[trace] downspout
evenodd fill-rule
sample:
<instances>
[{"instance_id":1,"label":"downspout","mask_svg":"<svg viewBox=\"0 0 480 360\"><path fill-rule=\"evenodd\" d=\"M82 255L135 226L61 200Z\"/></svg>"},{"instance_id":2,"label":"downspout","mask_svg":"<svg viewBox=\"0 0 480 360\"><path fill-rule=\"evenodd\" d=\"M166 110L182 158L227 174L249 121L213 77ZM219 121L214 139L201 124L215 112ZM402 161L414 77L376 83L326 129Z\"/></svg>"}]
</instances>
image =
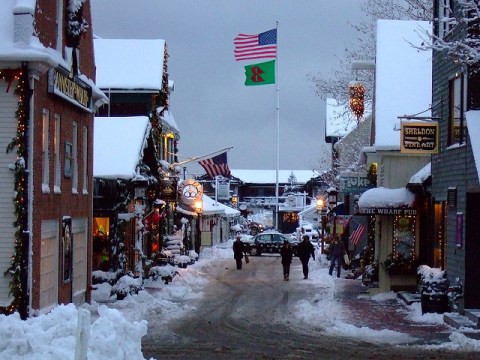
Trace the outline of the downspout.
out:
<instances>
[{"instance_id":1,"label":"downspout","mask_svg":"<svg viewBox=\"0 0 480 360\"><path fill-rule=\"evenodd\" d=\"M30 175L33 168L33 156L29 153L33 151L34 107L34 99L33 92L35 79L34 74L29 72L27 63L22 63L22 72L28 85L26 107L25 111L29 118L26 125L25 134L25 143L26 149L24 157L25 163L27 167L25 174L26 177L25 182L27 198L25 203L26 208L25 210L26 216L22 225L24 242L22 258L26 260L24 272L25 279L21 282L25 296L24 302L24 309L26 317L28 317L32 308L32 299L31 295L32 283L32 256L33 254L32 243L33 213L32 215L33 191L33 177Z\"/></svg>"}]
</instances>

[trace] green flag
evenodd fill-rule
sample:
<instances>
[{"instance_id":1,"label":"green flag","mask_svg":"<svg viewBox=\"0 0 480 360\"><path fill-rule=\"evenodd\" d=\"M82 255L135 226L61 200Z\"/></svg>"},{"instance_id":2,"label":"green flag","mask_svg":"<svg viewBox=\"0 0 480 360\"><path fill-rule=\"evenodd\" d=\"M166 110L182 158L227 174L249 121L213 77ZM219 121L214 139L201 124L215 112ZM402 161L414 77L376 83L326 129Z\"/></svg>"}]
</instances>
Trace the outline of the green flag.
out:
<instances>
[{"instance_id":1,"label":"green flag","mask_svg":"<svg viewBox=\"0 0 480 360\"><path fill-rule=\"evenodd\" d=\"M271 84L275 84L275 60L274 60L261 63L253 64L245 66L245 77L246 75L245 84L247 86L262 85Z\"/></svg>"}]
</instances>

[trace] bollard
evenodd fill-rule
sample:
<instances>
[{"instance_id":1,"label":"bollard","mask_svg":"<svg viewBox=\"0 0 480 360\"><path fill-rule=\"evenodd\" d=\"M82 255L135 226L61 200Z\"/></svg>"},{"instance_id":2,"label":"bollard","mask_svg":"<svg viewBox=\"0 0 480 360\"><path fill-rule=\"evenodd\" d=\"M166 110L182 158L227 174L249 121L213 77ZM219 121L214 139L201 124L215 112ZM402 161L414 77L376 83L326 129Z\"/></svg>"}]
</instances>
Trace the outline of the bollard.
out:
<instances>
[{"instance_id":1,"label":"bollard","mask_svg":"<svg viewBox=\"0 0 480 360\"><path fill-rule=\"evenodd\" d=\"M76 360L87 360L88 342L90 331L91 313L87 310L83 309L79 309L78 314L77 326L75 355L74 358Z\"/></svg>"}]
</instances>

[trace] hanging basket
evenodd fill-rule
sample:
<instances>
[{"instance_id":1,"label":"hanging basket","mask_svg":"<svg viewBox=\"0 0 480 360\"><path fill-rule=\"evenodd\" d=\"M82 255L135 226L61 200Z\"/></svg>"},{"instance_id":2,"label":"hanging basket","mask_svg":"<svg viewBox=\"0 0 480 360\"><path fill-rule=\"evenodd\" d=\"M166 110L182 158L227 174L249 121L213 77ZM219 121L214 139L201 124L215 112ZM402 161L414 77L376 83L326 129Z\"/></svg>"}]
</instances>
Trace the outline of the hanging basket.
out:
<instances>
[{"instance_id":1,"label":"hanging basket","mask_svg":"<svg viewBox=\"0 0 480 360\"><path fill-rule=\"evenodd\" d=\"M355 81L349 83L349 94L350 98L349 102L350 108L357 120L357 124L359 122L364 113L365 107L364 101L365 95L365 89L364 85L360 82Z\"/></svg>"}]
</instances>

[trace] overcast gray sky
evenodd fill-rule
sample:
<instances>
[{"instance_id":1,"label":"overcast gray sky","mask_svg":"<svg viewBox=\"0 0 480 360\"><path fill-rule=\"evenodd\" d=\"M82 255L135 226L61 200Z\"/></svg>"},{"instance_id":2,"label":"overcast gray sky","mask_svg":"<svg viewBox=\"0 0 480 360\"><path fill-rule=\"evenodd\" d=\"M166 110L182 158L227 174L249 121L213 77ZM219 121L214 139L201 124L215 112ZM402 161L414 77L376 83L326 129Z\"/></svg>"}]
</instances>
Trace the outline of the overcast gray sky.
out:
<instances>
[{"instance_id":1,"label":"overcast gray sky","mask_svg":"<svg viewBox=\"0 0 480 360\"><path fill-rule=\"evenodd\" d=\"M307 74L327 74L337 66L336 56L342 56L345 47L359 36L347 22L356 22L362 15L358 0L113 0L92 0L93 33L103 38L160 38L166 40L169 52L169 76L175 83L175 90L171 95L170 108L180 129L179 160L202 155L230 146L235 147L227 154L230 169L276 169L275 124L275 85L245 86L244 65L268 60L235 61L233 39L238 33L255 34L275 28L278 20L278 75L280 113L280 169L314 169L324 148L325 103L314 93L313 84L307 79Z\"/></svg>"}]
</instances>

